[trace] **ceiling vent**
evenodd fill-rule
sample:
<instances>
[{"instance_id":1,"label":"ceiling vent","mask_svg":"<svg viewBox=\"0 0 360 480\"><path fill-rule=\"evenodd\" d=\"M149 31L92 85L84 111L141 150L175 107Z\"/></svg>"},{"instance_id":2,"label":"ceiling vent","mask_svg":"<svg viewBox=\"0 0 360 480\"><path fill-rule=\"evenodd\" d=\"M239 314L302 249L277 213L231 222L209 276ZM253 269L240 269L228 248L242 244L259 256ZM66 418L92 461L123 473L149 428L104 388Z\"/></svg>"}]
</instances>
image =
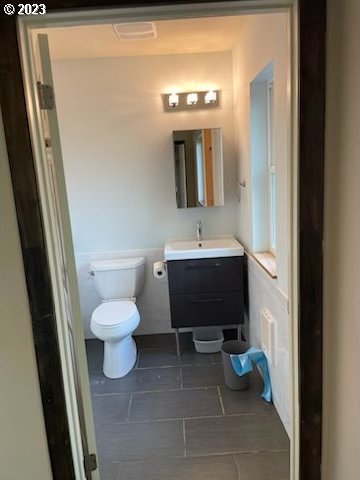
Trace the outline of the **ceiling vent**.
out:
<instances>
[{"instance_id":1,"label":"ceiling vent","mask_svg":"<svg viewBox=\"0 0 360 480\"><path fill-rule=\"evenodd\" d=\"M129 41L130 40L140 40L153 39L157 37L156 25L152 22L137 22L135 23L125 23L113 24L113 27L116 34L121 40Z\"/></svg>"}]
</instances>

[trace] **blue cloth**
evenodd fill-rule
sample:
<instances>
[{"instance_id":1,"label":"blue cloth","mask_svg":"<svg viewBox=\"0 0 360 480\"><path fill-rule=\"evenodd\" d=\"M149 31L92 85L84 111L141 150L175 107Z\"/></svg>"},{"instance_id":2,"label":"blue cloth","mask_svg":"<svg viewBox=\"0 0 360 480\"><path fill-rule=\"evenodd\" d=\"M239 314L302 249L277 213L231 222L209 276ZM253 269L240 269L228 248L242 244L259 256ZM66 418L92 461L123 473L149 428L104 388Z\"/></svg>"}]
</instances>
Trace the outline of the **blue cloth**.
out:
<instances>
[{"instance_id":1,"label":"blue cloth","mask_svg":"<svg viewBox=\"0 0 360 480\"><path fill-rule=\"evenodd\" d=\"M271 402L272 397L272 393L271 384L268 365L266 356L262 350L257 348L251 347L245 353L241 354L234 354L230 355L231 361L233 368L237 375L241 376L252 371L253 369L252 362L254 362L261 371L263 375L264 384L264 388L261 396L268 402Z\"/></svg>"}]
</instances>

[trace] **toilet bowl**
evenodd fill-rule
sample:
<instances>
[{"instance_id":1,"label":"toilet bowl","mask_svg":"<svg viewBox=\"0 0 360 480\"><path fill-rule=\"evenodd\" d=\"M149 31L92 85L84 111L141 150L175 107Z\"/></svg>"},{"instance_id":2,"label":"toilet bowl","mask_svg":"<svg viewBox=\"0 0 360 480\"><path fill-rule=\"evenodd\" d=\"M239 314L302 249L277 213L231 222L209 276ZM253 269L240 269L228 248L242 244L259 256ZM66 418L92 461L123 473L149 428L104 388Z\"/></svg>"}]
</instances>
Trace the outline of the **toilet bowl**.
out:
<instances>
[{"instance_id":1,"label":"toilet bowl","mask_svg":"<svg viewBox=\"0 0 360 480\"><path fill-rule=\"evenodd\" d=\"M104 342L104 352L103 371L105 376L112 379L121 378L131 371L136 361L137 351L135 342L131 336L140 323L140 316L135 301L143 286L145 269L145 259L141 257L135 258L124 258L108 260L95 261L90 264L91 274L95 281L96 288L103 302L92 312L90 327L93 334Z\"/></svg>"},{"instance_id":2,"label":"toilet bowl","mask_svg":"<svg viewBox=\"0 0 360 480\"><path fill-rule=\"evenodd\" d=\"M137 308L134 302L129 300L118 300L105 302L98 306L94 311L91 318L91 330L95 336L104 342L104 351L103 372L106 377L114 379L123 377L132 369L136 361L137 352L136 345L132 337L133 333L140 323L140 316Z\"/></svg>"}]
</instances>

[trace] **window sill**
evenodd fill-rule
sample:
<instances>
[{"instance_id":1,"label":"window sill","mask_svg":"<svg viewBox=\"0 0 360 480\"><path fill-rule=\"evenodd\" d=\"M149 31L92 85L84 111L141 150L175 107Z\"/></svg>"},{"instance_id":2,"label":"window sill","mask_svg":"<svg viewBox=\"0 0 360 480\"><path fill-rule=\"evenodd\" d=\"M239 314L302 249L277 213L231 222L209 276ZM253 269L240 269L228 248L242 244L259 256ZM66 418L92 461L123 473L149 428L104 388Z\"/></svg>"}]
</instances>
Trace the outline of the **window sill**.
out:
<instances>
[{"instance_id":1,"label":"window sill","mask_svg":"<svg viewBox=\"0 0 360 480\"><path fill-rule=\"evenodd\" d=\"M257 252L252 254L255 259L269 275L273 278L277 278L276 265L276 258L271 252L265 251L267 252Z\"/></svg>"}]
</instances>

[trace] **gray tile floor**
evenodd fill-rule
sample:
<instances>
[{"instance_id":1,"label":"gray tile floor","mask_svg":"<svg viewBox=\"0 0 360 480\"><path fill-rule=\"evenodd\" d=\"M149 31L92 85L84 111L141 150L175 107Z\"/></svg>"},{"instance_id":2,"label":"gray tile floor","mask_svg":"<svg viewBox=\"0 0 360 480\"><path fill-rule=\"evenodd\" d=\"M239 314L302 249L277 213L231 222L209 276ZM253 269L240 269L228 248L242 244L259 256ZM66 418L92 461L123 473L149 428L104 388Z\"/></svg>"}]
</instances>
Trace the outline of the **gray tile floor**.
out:
<instances>
[{"instance_id":1,"label":"gray tile floor","mask_svg":"<svg viewBox=\"0 0 360 480\"><path fill-rule=\"evenodd\" d=\"M258 374L251 374L251 389L241 392L230 391L224 384L220 354L203 355L190 351L184 352L179 360L173 348L143 349L139 351L136 367L125 378L117 380L106 379L102 372L103 344L97 340L89 340L87 344L87 349L94 415L101 475L102 480L289 480L289 440L274 407L261 400L262 383Z\"/></svg>"}]
</instances>

